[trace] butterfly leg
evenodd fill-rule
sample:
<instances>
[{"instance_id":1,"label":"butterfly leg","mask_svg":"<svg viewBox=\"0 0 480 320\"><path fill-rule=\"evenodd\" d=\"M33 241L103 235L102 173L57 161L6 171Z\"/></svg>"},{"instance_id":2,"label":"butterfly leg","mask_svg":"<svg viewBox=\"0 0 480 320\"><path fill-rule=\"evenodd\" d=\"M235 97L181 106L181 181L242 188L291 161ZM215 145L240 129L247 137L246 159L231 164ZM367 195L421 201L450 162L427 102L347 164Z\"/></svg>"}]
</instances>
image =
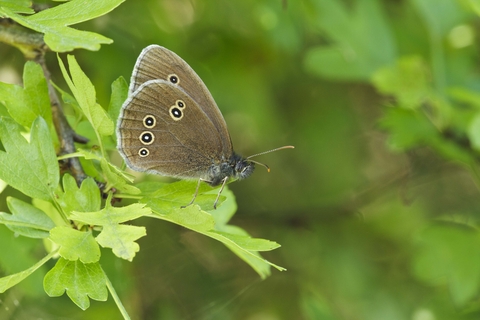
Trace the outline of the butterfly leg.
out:
<instances>
[{"instance_id":1,"label":"butterfly leg","mask_svg":"<svg viewBox=\"0 0 480 320\"><path fill-rule=\"evenodd\" d=\"M183 206L181 206L181 208L185 208L191 205L195 200L198 194L199 189L201 182L211 182L208 180L200 178L198 181L197 186L195 192L193 196L193 199L187 205Z\"/></svg>"},{"instance_id":2,"label":"butterfly leg","mask_svg":"<svg viewBox=\"0 0 480 320\"><path fill-rule=\"evenodd\" d=\"M215 210L216 208L216 206L220 196L225 186L228 179L228 177L226 177L222 180L222 184L220 189L217 195L217 197L215 201L213 206Z\"/></svg>"}]
</instances>

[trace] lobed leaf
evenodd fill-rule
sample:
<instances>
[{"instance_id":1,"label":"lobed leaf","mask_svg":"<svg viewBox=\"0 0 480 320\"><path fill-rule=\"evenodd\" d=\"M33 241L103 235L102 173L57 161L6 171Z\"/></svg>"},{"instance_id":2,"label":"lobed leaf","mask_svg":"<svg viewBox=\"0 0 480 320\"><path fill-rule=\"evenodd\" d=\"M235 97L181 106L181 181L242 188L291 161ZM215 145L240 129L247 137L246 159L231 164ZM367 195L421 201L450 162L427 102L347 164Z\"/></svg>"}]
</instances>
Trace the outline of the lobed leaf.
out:
<instances>
[{"instance_id":1,"label":"lobed leaf","mask_svg":"<svg viewBox=\"0 0 480 320\"><path fill-rule=\"evenodd\" d=\"M52 269L44 276L44 289L47 294L52 297L57 297L62 295L66 292L69 298L79 307L85 311L90 305L89 298L99 301L107 301L108 293L106 286L106 276L98 263L93 263L83 264L80 260L72 261L60 258Z\"/></svg>"},{"instance_id":2,"label":"lobed leaf","mask_svg":"<svg viewBox=\"0 0 480 320\"><path fill-rule=\"evenodd\" d=\"M65 174L63 177L63 186L64 192L59 195L58 202L68 217L72 211L87 212L96 211L100 210L101 200L101 196L100 191L94 179L88 178L84 180L79 189L75 180L70 174Z\"/></svg>"},{"instance_id":3,"label":"lobed leaf","mask_svg":"<svg viewBox=\"0 0 480 320\"><path fill-rule=\"evenodd\" d=\"M71 261L79 260L84 263L89 263L98 262L100 259L100 249L93 236L91 231L82 231L76 230L70 227L62 227L54 227L50 232L50 239L60 247L59 254L64 258Z\"/></svg>"},{"instance_id":4,"label":"lobed leaf","mask_svg":"<svg viewBox=\"0 0 480 320\"><path fill-rule=\"evenodd\" d=\"M96 212L73 212L70 218L74 220L82 223L91 225L102 226L102 230L96 239L98 243L104 247L112 248L113 252L119 257L127 260L132 261L135 255L139 250L139 245L134 241L146 235L146 229L142 227L124 225L120 225L120 223L135 219L147 215L151 215L151 210L143 204L134 204L120 208L112 207L109 203L111 198L109 197L106 202L105 208Z\"/></svg>"},{"instance_id":5,"label":"lobed leaf","mask_svg":"<svg viewBox=\"0 0 480 320\"><path fill-rule=\"evenodd\" d=\"M0 178L14 188L33 198L38 198L46 200L50 200L59 183L59 172L57 159L48 127L44 119L40 117L35 120L32 126L29 144L21 134L21 127L10 118L6 117L0 117L0 138L6 152L0 151Z\"/></svg>"},{"instance_id":6,"label":"lobed leaf","mask_svg":"<svg viewBox=\"0 0 480 320\"><path fill-rule=\"evenodd\" d=\"M78 30L68 27L70 25L93 19L106 14L126 0L110 0L96 1L72 0L52 8L44 10L35 14L28 16L19 15L14 12L19 8L4 5L0 6L0 16L8 17L25 27L45 34L44 39L45 43L54 51L59 52L64 52L71 51L77 48L84 48L90 50L99 50L101 44L110 44L112 40L96 33Z\"/></svg>"},{"instance_id":7,"label":"lobed leaf","mask_svg":"<svg viewBox=\"0 0 480 320\"><path fill-rule=\"evenodd\" d=\"M103 247L112 248L113 253L118 257L127 260L132 261L135 255L140 249L139 245L135 241L146 235L146 231L145 227L116 224L118 225L108 225L104 226L102 231L96 238L97 242Z\"/></svg>"},{"instance_id":8,"label":"lobed leaf","mask_svg":"<svg viewBox=\"0 0 480 320\"><path fill-rule=\"evenodd\" d=\"M42 70L41 66L31 61L25 63L23 75L24 87L12 84L0 83L0 101L4 104L12 118L18 123L26 127L30 128L35 119L39 116L43 117L47 123L52 124L52 116L47 84Z\"/></svg>"}]
</instances>

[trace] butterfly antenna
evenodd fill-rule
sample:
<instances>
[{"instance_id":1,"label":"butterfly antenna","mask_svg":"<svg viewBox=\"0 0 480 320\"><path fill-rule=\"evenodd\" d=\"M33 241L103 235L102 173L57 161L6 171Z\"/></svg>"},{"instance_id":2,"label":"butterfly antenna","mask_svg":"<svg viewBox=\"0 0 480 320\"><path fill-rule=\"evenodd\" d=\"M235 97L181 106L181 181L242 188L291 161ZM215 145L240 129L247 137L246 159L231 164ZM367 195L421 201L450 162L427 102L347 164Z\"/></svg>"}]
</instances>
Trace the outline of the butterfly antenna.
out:
<instances>
[{"instance_id":1,"label":"butterfly antenna","mask_svg":"<svg viewBox=\"0 0 480 320\"><path fill-rule=\"evenodd\" d=\"M266 168L268 172L270 172L270 168L267 165L257 161L251 160L250 159L253 157L259 156L265 154L280 150L285 149L292 149L295 147L293 146L284 146L282 147L281 147L270 150L252 155L246 158L246 160L249 160L249 161L262 166Z\"/></svg>"}]
</instances>

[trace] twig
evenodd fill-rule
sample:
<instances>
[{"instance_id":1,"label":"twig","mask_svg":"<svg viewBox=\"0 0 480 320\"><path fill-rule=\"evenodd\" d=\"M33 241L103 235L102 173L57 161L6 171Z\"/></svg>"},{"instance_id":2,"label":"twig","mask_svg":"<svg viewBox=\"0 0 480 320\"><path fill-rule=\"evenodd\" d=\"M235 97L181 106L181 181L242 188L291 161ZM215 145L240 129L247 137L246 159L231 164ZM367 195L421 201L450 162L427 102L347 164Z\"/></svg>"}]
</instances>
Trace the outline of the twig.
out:
<instances>
[{"instance_id":1,"label":"twig","mask_svg":"<svg viewBox=\"0 0 480 320\"><path fill-rule=\"evenodd\" d=\"M60 155L72 153L76 152L74 142L83 143L88 142L88 139L76 134L69 124L64 114L60 101L56 92L50 81L51 76L45 61L45 54L49 49L43 39L43 35L25 28L8 19L0 19L0 41L8 44L19 49L24 55L27 60L31 60L39 64L42 68L47 83L52 112L53 121L60 143ZM65 160L70 171L74 177L78 185L86 178L85 174L78 158L70 158Z\"/></svg>"}]
</instances>

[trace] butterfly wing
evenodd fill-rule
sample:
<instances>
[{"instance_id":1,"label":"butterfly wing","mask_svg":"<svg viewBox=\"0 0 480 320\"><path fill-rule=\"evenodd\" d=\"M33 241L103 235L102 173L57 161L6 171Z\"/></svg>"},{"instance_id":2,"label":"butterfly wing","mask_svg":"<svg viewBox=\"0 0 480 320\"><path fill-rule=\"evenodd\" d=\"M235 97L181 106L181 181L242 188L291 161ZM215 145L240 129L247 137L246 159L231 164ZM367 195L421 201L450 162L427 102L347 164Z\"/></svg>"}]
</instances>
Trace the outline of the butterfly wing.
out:
<instances>
[{"instance_id":1,"label":"butterfly wing","mask_svg":"<svg viewBox=\"0 0 480 320\"><path fill-rule=\"evenodd\" d=\"M233 152L232 144L226 123L218 107L209 91L201 79L187 63L175 53L163 47L156 45L150 45L142 51L137 60L131 79L129 91L132 93L139 89L142 84L150 80L159 79L171 82L171 77L176 75L177 79L175 85L179 87L195 101L211 121L221 140L219 146L223 150L223 154L230 156Z\"/></svg>"},{"instance_id":2,"label":"butterfly wing","mask_svg":"<svg viewBox=\"0 0 480 320\"><path fill-rule=\"evenodd\" d=\"M123 105L117 125L118 149L128 165L134 170L143 171L148 171L163 175L181 178L198 178L205 177L207 170L214 162L222 160L223 154L219 148L222 138L209 117L194 99L181 88L167 81L161 80L150 80L139 86Z\"/></svg>"}]
</instances>

